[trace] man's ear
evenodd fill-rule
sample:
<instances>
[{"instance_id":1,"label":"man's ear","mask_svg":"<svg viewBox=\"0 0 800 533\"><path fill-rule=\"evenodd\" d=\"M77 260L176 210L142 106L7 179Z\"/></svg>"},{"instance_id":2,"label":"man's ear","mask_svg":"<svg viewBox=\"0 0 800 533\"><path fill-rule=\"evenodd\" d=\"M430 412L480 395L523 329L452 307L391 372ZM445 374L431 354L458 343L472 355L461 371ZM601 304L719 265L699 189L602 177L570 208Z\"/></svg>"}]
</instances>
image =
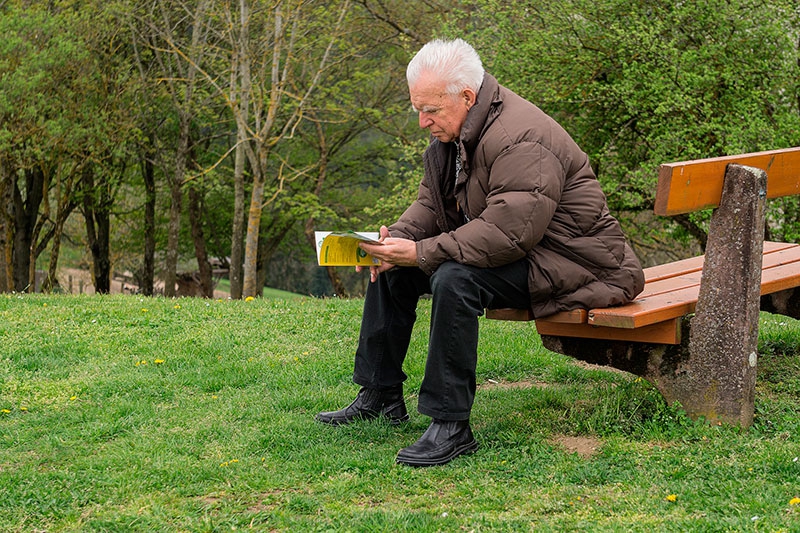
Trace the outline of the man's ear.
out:
<instances>
[{"instance_id":1,"label":"man's ear","mask_svg":"<svg viewBox=\"0 0 800 533\"><path fill-rule=\"evenodd\" d=\"M464 100L467 109L469 109L476 104L477 97L476 93L471 89L467 88L462 91L462 97Z\"/></svg>"}]
</instances>

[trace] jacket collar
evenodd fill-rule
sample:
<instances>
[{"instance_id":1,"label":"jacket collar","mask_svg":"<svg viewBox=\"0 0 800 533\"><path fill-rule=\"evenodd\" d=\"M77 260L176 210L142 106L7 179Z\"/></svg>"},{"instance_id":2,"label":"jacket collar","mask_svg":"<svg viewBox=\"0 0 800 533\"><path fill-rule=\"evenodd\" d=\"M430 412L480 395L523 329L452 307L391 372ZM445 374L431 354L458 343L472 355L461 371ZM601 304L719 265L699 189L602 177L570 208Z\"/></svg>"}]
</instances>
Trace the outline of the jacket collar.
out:
<instances>
[{"instance_id":1,"label":"jacket collar","mask_svg":"<svg viewBox=\"0 0 800 533\"><path fill-rule=\"evenodd\" d=\"M497 115L502 102L500 94L500 85L492 75L485 72L481 88L478 93L476 103L469 111L459 137L459 142L468 154L472 154L485 130L493 121ZM469 161L469 157L465 157L464 161Z\"/></svg>"}]
</instances>

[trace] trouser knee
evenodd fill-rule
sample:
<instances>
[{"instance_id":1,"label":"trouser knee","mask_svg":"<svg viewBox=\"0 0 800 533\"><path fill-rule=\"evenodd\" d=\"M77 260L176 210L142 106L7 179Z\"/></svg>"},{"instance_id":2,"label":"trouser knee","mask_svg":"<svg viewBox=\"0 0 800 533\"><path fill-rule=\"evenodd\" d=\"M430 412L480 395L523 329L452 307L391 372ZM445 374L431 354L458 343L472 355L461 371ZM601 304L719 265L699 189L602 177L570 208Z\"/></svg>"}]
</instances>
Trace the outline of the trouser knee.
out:
<instances>
[{"instance_id":1,"label":"trouser knee","mask_svg":"<svg viewBox=\"0 0 800 533\"><path fill-rule=\"evenodd\" d=\"M447 305L459 306L465 304L469 307L482 307L486 298L480 284L475 277L477 268L453 262L446 262L440 266L431 278L431 291L434 299Z\"/></svg>"}]
</instances>

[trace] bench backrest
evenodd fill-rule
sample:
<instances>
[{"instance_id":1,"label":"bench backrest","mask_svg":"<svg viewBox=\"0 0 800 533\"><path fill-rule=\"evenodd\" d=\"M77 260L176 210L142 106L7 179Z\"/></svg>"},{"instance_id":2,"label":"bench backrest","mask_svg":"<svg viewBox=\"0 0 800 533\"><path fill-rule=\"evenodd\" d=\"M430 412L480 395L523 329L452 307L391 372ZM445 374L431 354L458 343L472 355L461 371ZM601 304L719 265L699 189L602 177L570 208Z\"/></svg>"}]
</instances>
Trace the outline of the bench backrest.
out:
<instances>
[{"instance_id":1,"label":"bench backrest","mask_svg":"<svg viewBox=\"0 0 800 533\"><path fill-rule=\"evenodd\" d=\"M762 169L767 172L767 198L773 198L792 195L800 195L800 147L786 149L673 163L662 164L659 169L658 182L654 213L664 216L668 216L698 211L719 206L727 164L733 163Z\"/></svg>"}]
</instances>

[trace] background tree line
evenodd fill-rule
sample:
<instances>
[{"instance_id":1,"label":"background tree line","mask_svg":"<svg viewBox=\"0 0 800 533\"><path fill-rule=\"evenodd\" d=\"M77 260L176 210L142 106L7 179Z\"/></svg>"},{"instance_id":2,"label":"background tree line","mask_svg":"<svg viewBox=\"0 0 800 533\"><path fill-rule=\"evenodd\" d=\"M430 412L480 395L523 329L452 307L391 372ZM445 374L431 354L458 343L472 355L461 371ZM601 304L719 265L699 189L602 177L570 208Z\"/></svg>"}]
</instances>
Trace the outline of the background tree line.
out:
<instances>
[{"instance_id":1,"label":"background tree line","mask_svg":"<svg viewBox=\"0 0 800 533\"><path fill-rule=\"evenodd\" d=\"M403 68L413 53L432 36L460 36L472 42L495 77L557 118L588 153L611 204L647 264L678 253L675 242L702 250L707 214L660 221L651 215L658 163L800 145L800 8L795 1L713 0L697 2L594 0L523 1L385 0L116 0L0 0L0 291L31 290L37 265L46 257L44 291L53 289L63 242L85 248L97 292L108 292L113 271L132 271L143 294L152 295L161 279L165 296L174 296L176 278L182 269L196 270L202 295L213 294L212 265L222 261L229 270L231 297L256 296L265 285L301 292L347 294L361 292L364 280L346 269L315 268L313 231L317 229L371 228L394 219L413 197L421 175L418 162L426 141L408 104ZM800 235L800 206L792 199L770 202L768 238L793 241Z\"/></svg>"}]
</instances>

